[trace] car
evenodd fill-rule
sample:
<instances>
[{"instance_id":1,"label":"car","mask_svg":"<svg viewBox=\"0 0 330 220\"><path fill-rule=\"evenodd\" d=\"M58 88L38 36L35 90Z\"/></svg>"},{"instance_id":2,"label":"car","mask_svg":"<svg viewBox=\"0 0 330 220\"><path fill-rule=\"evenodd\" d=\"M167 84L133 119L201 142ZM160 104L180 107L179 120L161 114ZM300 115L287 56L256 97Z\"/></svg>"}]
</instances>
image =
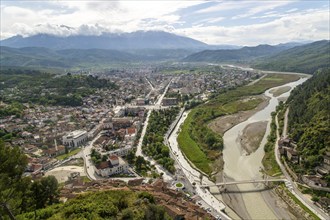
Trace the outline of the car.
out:
<instances>
[{"instance_id":1,"label":"car","mask_svg":"<svg viewBox=\"0 0 330 220\"><path fill-rule=\"evenodd\" d=\"M221 220L221 218L218 214L215 218L217 219L215 220Z\"/></svg>"},{"instance_id":2,"label":"car","mask_svg":"<svg viewBox=\"0 0 330 220\"><path fill-rule=\"evenodd\" d=\"M198 201L197 204L201 206L202 204L202 203Z\"/></svg>"},{"instance_id":3,"label":"car","mask_svg":"<svg viewBox=\"0 0 330 220\"><path fill-rule=\"evenodd\" d=\"M207 210L206 208L207 212L211 212L211 208L207 208Z\"/></svg>"}]
</instances>

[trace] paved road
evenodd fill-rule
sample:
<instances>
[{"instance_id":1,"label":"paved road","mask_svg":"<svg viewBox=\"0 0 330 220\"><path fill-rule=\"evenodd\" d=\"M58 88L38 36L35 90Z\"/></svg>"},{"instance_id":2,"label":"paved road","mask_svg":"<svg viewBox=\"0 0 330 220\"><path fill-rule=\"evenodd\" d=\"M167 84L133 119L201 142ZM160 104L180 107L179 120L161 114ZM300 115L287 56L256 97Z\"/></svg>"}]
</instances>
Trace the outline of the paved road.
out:
<instances>
[{"instance_id":1,"label":"paved road","mask_svg":"<svg viewBox=\"0 0 330 220\"><path fill-rule=\"evenodd\" d=\"M155 105L152 105L148 106L150 110L148 110L146 119L144 123L139 141L137 147L136 154L134 155L139 156L143 156L146 161L150 161L150 164L155 166L156 169L158 173L163 173L163 180L167 182L169 182L173 180L174 178L172 174L171 174L160 165L156 163L153 159L143 154L142 149L143 138L144 138L149 121L150 115L153 109L157 109L161 108L162 99L164 98L172 81L172 78L165 88L163 94L160 96Z\"/></svg>"},{"instance_id":2,"label":"paved road","mask_svg":"<svg viewBox=\"0 0 330 220\"><path fill-rule=\"evenodd\" d=\"M85 146L81 152L83 154L81 155L84 160L84 165L85 171L88 177L92 180L102 179L101 177L96 174L94 169L94 165L92 161L90 156L91 152L94 143L101 135L102 134L98 134L93 140L89 141L86 147Z\"/></svg>"},{"instance_id":3,"label":"paved road","mask_svg":"<svg viewBox=\"0 0 330 220\"><path fill-rule=\"evenodd\" d=\"M278 141L280 139L280 135L278 129L277 130L277 138L275 146L275 154L276 160L281 170L288 182L286 185L287 187L294 196L298 199L315 214L321 219L325 220L330 218L327 214L326 214L318 207L314 204L301 193L297 187L296 183L293 181L291 177L286 170L280 159L280 153L278 149L279 148ZM287 134L288 114L289 108L285 114L284 127L283 131L283 135L285 138ZM277 127L279 127L277 115L276 117L276 123Z\"/></svg>"},{"instance_id":4,"label":"paved road","mask_svg":"<svg viewBox=\"0 0 330 220\"><path fill-rule=\"evenodd\" d=\"M168 141L169 143L170 149L173 155L175 155L175 159L178 164L183 172L187 180L193 185L195 184L195 191L196 195L200 196L201 200L203 200L202 206L211 208L215 216L219 215L223 219L231 219L221 211L224 210L225 206L222 202L218 200L207 190L202 188L201 185L208 185L213 183L206 177L203 177L200 172L193 168L190 164L185 158L178 145L177 138L180 128L180 127L186 118L188 114L187 112L184 112L178 123L169 137Z\"/></svg>"}]
</instances>

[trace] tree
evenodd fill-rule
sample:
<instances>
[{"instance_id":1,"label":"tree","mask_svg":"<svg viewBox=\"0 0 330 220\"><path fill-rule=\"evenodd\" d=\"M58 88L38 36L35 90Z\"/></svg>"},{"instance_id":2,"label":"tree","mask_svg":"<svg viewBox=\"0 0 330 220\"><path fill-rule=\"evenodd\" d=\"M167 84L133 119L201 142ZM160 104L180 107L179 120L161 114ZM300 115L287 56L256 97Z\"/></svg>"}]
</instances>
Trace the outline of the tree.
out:
<instances>
[{"instance_id":1,"label":"tree","mask_svg":"<svg viewBox=\"0 0 330 220\"><path fill-rule=\"evenodd\" d=\"M145 163L145 159L141 156L139 156L136 158L135 165L137 169L137 170L141 170L142 167Z\"/></svg>"},{"instance_id":2,"label":"tree","mask_svg":"<svg viewBox=\"0 0 330 220\"><path fill-rule=\"evenodd\" d=\"M129 152L126 157L127 160L129 164L133 164L134 162L135 156L134 151L129 151Z\"/></svg>"},{"instance_id":3,"label":"tree","mask_svg":"<svg viewBox=\"0 0 330 220\"><path fill-rule=\"evenodd\" d=\"M25 186L22 185L22 175L26 167L27 163L27 159L25 155L21 153L19 147L7 147L1 139L0 142L0 215L6 214L12 219L14 219L14 214L19 212L19 207L22 201L21 197L20 197L22 190Z\"/></svg>"}]
</instances>

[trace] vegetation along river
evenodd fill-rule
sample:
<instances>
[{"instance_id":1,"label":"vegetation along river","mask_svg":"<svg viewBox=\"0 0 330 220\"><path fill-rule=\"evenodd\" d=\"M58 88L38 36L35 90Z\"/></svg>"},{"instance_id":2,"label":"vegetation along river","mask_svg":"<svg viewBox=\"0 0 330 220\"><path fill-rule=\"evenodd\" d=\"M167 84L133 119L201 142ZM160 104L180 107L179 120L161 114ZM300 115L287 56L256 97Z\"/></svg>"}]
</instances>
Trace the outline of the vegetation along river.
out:
<instances>
[{"instance_id":1,"label":"vegetation along river","mask_svg":"<svg viewBox=\"0 0 330 220\"><path fill-rule=\"evenodd\" d=\"M302 78L294 82L288 83L278 87L290 86L291 90L282 94L281 96L274 97L269 91L275 88L268 89L265 93L266 96L270 98L269 104L262 110L258 112L245 121L235 126L226 132L223 137L224 139L224 143L223 158L225 163L224 166L224 180L227 181L234 180L238 181L245 180L256 180L263 179L263 176L261 172L262 166L262 159L264 155L264 148L270 129L271 112L275 111L275 109L279 102L278 100L284 97L288 97L293 88L307 80L307 78ZM241 193L236 196L237 204L232 207L242 218L261 219L277 219L280 217L290 217L285 213L279 208L277 209L271 206L269 200L262 192L264 186L261 182L260 184L242 184L228 189L237 188ZM268 123L265 134L258 149L254 152L248 155L241 147L239 137L245 127L252 123L259 122L262 121L267 121Z\"/></svg>"}]
</instances>

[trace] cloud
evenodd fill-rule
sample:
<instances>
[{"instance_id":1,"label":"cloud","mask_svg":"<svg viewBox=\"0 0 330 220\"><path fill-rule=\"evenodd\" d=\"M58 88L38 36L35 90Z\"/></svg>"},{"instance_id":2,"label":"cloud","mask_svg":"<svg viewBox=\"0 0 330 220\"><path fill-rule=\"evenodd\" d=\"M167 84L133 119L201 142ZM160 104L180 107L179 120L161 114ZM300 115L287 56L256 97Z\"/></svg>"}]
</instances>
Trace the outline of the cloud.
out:
<instances>
[{"instance_id":1,"label":"cloud","mask_svg":"<svg viewBox=\"0 0 330 220\"><path fill-rule=\"evenodd\" d=\"M309 12L303 12L285 16L269 22L258 24L244 25L227 27L221 26L195 26L178 30L177 33L182 35L189 36L201 41L210 42L214 44L228 44L247 45L270 44L275 44L292 41L311 40L329 39L329 10L314 10Z\"/></svg>"},{"instance_id":2,"label":"cloud","mask_svg":"<svg viewBox=\"0 0 330 220\"><path fill-rule=\"evenodd\" d=\"M29 4L29 2L4 1L1 5L1 39L18 34L26 36L41 33L45 33L64 36L80 34L89 35L99 35L105 32L131 32L139 30L162 30L194 38L210 44L221 44L226 43L248 45L263 43L276 43L302 39L311 40L324 38L329 40L329 3L301 3L293 1L224 1L207 4L203 1L78 1L74 0L68 1L57 1L43 1L38 4Z\"/></svg>"}]
</instances>

